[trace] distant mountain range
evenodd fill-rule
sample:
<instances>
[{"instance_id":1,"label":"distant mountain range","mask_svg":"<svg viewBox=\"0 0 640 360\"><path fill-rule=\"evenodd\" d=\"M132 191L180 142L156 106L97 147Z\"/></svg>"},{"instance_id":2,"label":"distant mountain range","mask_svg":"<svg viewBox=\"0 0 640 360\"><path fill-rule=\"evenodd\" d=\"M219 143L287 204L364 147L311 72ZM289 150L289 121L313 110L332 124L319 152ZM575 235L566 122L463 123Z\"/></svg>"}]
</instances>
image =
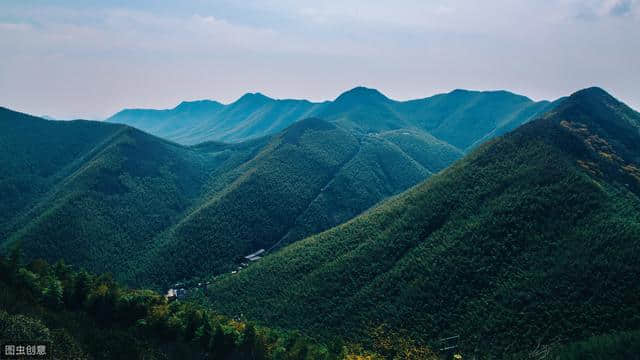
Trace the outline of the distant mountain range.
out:
<instances>
[{"instance_id":1,"label":"distant mountain range","mask_svg":"<svg viewBox=\"0 0 640 360\"><path fill-rule=\"evenodd\" d=\"M162 110L140 109L125 109L106 119L110 122L126 124L158 136L187 145L210 141L238 142L279 132L297 121L310 117L318 117L360 134L401 129L411 129L424 131L462 150L472 147L490 138L511 130L550 108L553 104L547 101L535 102L526 97L503 91L491 91L483 92L462 90L411 101L393 101L374 89L358 87L341 94L333 101L314 103L304 100L275 100L259 93L249 93L229 105L223 105L214 101L206 100L182 103L173 109Z\"/></svg>"},{"instance_id":2,"label":"distant mountain range","mask_svg":"<svg viewBox=\"0 0 640 360\"><path fill-rule=\"evenodd\" d=\"M243 314L246 318L288 329L366 342L374 333L390 329L437 349L440 337L459 336L458 346L466 354L492 354L498 358L525 358L549 345L561 344L612 332L640 329L640 119L640 115L597 87L577 92L538 119L481 146L450 167L417 186L342 225L290 245L237 273L219 277L206 292L213 307L231 315Z\"/></svg>"}]
</instances>

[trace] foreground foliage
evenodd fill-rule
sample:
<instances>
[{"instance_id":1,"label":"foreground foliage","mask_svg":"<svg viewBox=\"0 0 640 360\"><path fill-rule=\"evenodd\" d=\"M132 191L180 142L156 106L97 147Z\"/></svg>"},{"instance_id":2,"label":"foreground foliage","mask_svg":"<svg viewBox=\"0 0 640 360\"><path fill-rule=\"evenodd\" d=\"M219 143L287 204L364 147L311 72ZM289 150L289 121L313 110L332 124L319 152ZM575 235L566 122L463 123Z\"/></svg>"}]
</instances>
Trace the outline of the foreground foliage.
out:
<instances>
[{"instance_id":1,"label":"foreground foliage","mask_svg":"<svg viewBox=\"0 0 640 360\"><path fill-rule=\"evenodd\" d=\"M367 357L374 358L378 356L337 340L331 342L328 347L296 332L285 332L255 326L242 320L225 317L189 302L179 301L168 302L164 297L152 291L129 289L118 285L109 274L97 276L83 271L76 271L61 261L51 266L41 259L24 266L20 266L15 253L8 258L0 258L0 285L3 290L0 294L0 339L49 342L55 358L134 359L300 359L334 359Z\"/></svg>"},{"instance_id":2,"label":"foreground foliage","mask_svg":"<svg viewBox=\"0 0 640 360\"><path fill-rule=\"evenodd\" d=\"M60 261L51 266L43 260L37 260L20 267L20 252L16 249L8 258L0 258L0 285L4 290L0 295L0 340L22 340L47 343L54 357L60 359L275 359L369 360L396 359L434 360L446 358L444 354L438 354L427 347L417 344L406 332L385 326L378 326L367 333L369 344L365 347L336 338L321 344L314 338L294 332L271 329L217 314L208 309L188 301L169 301L153 291L128 289L118 284L107 274L97 276L81 270L77 271ZM591 359L596 360L637 359L640 352L640 331L601 335L567 345L546 347L506 357L514 359L563 360Z\"/></svg>"}]
</instances>

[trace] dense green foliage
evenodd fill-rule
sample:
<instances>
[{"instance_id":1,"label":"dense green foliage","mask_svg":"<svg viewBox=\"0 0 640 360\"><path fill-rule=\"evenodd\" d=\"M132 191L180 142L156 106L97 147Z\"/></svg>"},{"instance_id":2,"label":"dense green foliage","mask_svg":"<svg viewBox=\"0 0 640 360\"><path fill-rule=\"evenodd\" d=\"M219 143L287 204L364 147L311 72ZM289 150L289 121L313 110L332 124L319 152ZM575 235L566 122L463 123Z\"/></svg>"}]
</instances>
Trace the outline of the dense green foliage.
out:
<instances>
[{"instance_id":1,"label":"dense green foliage","mask_svg":"<svg viewBox=\"0 0 640 360\"><path fill-rule=\"evenodd\" d=\"M461 156L460 150L419 131L397 130L360 138L328 122L311 118L296 123L277 135L236 144L210 142L187 147L165 141L126 126L84 121L63 122L47 121L2 109L0 141L3 147L0 186L3 196L1 229L3 249L20 240L30 259L41 257L53 262L60 258L95 272L111 271L118 280L161 288L177 280L226 272L236 267L236 259L262 248L277 248L346 221L385 198L416 184Z\"/></svg>"},{"instance_id":2,"label":"dense green foliage","mask_svg":"<svg viewBox=\"0 0 640 360\"><path fill-rule=\"evenodd\" d=\"M109 273L98 276L82 271L78 271L60 261L53 266L42 260L36 260L25 266L20 265L19 252L13 251L9 257L0 259L0 285L4 291L0 295L0 339L10 342L17 339L47 343L55 358L134 359L171 359L175 358L206 359L341 359L353 360L400 359L439 359L435 352L408 339L405 333L382 326L372 329L368 334L368 346L374 351L365 351L362 346L335 337L325 344L296 332L277 330L251 324L242 319L233 319L220 315L187 300L169 302L163 297L151 291L125 288L114 281ZM593 359L636 359L639 352L639 331L600 335L566 345L540 346L533 351L508 356L515 359L528 358L556 360ZM197 297L201 290L193 289Z\"/></svg>"},{"instance_id":3,"label":"dense green foliage","mask_svg":"<svg viewBox=\"0 0 640 360\"><path fill-rule=\"evenodd\" d=\"M214 169L223 169L228 162L242 163L254 151L246 150L238 151L238 156L227 159L209 155L153 137L126 126L79 121L69 122L48 121L1 109L3 130L0 141L3 145L2 162L9 170L0 179L4 203L12 204L12 211L3 208L2 219L7 219L2 244L5 249L17 241L22 241L26 253L30 258L41 257L54 261L60 258L95 271L112 271L122 278L136 265L135 261L159 232L179 220L183 213L203 194L206 182Z\"/></svg>"},{"instance_id":4,"label":"dense green foliage","mask_svg":"<svg viewBox=\"0 0 640 360\"><path fill-rule=\"evenodd\" d=\"M275 138L253 159L234 170L236 180L221 190L211 194L197 207L160 237L162 245L153 250L149 267L140 268L142 279L150 275L155 283L165 283L174 279L187 278L196 274L207 274L231 271L235 266L232 260L239 255L243 256L262 248L268 248L277 242L293 224L298 214L303 211L336 172L357 150L358 142L354 137L326 122L315 119L309 119L294 125Z\"/></svg>"},{"instance_id":5,"label":"dense green foliage","mask_svg":"<svg viewBox=\"0 0 640 360\"><path fill-rule=\"evenodd\" d=\"M114 137L121 131L121 127L114 125L109 126L87 121L59 122L61 123L46 122L34 117L0 108L0 181L0 230L0 238L4 238L10 230L17 228L16 217L10 216L22 212L35 199L42 196L63 179L77 171L83 163L83 159L91 156L100 150L100 146ZM64 138L64 146L60 141Z\"/></svg>"},{"instance_id":6,"label":"dense green foliage","mask_svg":"<svg viewBox=\"0 0 640 360\"><path fill-rule=\"evenodd\" d=\"M281 246L334 226L351 218L388 196L398 193L419 182L432 173L425 166L438 169L460 156L458 151L436 140L415 135L388 135L397 143L409 148L413 145L432 152L432 158L413 159L382 134L379 138L366 138L361 140L330 123L317 119L306 119L293 125L277 136L252 160L234 170L237 180L221 190L213 193L181 221L161 235L159 242L163 245L151 250L149 266L140 268L139 282L165 284L170 280L188 278L193 275L216 274L233 270L237 265L228 260L260 250Z\"/></svg>"},{"instance_id":7,"label":"dense green foliage","mask_svg":"<svg viewBox=\"0 0 640 360\"><path fill-rule=\"evenodd\" d=\"M239 313L268 324L330 336L337 335L365 341L370 330L382 325L405 330L408 337L432 345L441 337L460 334L460 345L466 354L490 353L500 357L522 352L527 353L545 345L564 344L597 335L640 328L640 167L640 115L596 87L575 93L543 117L481 147L462 160L409 191L340 226L288 246L242 271L217 278L208 290L209 301L216 309L229 314ZM581 344L574 350L567 347L566 354L579 353Z\"/></svg>"},{"instance_id":8,"label":"dense green foliage","mask_svg":"<svg viewBox=\"0 0 640 360\"><path fill-rule=\"evenodd\" d=\"M416 184L447 166L463 155L460 151L419 131L396 130L363 137L360 141L358 151L335 175L321 190L303 213L298 216L296 223L282 239L279 245L285 245L344 222L374 205L388 196L396 194Z\"/></svg>"},{"instance_id":9,"label":"dense green foliage","mask_svg":"<svg viewBox=\"0 0 640 360\"><path fill-rule=\"evenodd\" d=\"M588 339L569 344L556 349L550 349L548 358L560 360L635 360L640 359L640 331L636 330L631 332L621 332L594 336Z\"/></svg>"},{"instance_id":10,"label":"dense green foliage","mask_svg":"<svg viewBox=\"0 0 640 360\"><path fill-rule=\"evenodd\" d=\"M275 100L258 93L245 95L235 102L225 106L213 101L203 101L183 103L171 110L124 110L111 117L107 121L131 125L155 135L185 144L191 144L210 140L235 142L279 132L297 121L310 117L318 117L338 124L356 133L363 134L402 129L422 130L460 149L464 150L511 130L549 109L554 105L546 101L534 102L528 98L503 91L483 92L459 90L422 99L402 102L389 99L376 90L362 87L357 87L342 94L333 101L314 103L304 100Z\"/></svg>"},{"instance_id":11,"label":"dense green foliage","mask_svg":"<svg viewBox=\"0 0 640 360\"><path fill-rule=\"evenodd\" d=\"M90 358L97 359L339 359L359 352L352 344L348 346L337 340L326 346L294 332L284 332L256 326L237 319L226 318L189 302L179 301L169 302L162 296L148 290L135 290L122 287L108 275L95 276L84 271L76 271L60 261L51 266L40 259L23 266L4 258L0 258L0 285L3 290L0 294L0 339L7 341L38 341L47 343L56 359Z\"/></svg>"}]
</instances>

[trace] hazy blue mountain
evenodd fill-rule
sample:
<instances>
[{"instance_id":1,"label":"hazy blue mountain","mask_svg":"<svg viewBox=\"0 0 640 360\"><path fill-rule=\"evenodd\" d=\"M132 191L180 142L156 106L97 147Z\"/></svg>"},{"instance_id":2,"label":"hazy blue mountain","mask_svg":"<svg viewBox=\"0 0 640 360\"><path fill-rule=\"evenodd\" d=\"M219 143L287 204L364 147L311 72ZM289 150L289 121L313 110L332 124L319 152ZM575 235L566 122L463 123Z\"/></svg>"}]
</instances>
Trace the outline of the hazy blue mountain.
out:
<instances>
[{"instance_id":1,"label":"hazy blue mountain","mask_svg":"<svg viewBox=\"0 0 640 360\"><path fill-rule=\"evenodd\" d=\"M126 124L169 139L179 139L190 131L186 130L195 126L204 119L208 119L213 116L224 106L218 102L207 100L200 101L183 102L174 108L165 110L143 109L129 109L123 110L112 116L106 121L118 123Z\"/></svg>"},{"instance_id":2,"label":"hazy blue mountain","mask_svg":"<svg viewBox=\"0 0 640 360\"><path fill-rule=\"evenodd\" d=\"M462 150L472 147L488 139L513 129L549 109L553 105L547 101L535 102L525 97L504 91L483 92L459 90L422 99L407 101L395 101L388 98L377 90L363 87L357 87L340 95L333 101L314 103L304 100L276 100L258 93L245 95L229 105L221 105L216 102L207 101L195 103L198 110L191 110L183 104L171 110L124 110L111 117L107 121L127 124L180 143L191 144L210 140L234 142L276 133L297 121L310 117L317 117L333 122L359 135L401 129L422 130Z\"/></svg>"},{"instance_id":3,"label":"hazy blue mountain","mask_svg":"<svg viewBox=\"0 0 640 360\"><path fill-rule=\"evenodd\" d=\"M174 109L164 110L138 109L124 110L107 119L108 122L121 123L136 127L152 134L185 144L193 144L213 140L217 141L236 142L272 134L282 130L296 121L313 116L317 109L323 105L303 100L275 100L258 93L248 93L229 105L223 105L217 102L207 100L191 102L183 102Z\"/></svg>"},{"instance_id":4,"label":"hazy blue mountain","mask_svg":"<svg viewBox=\"0 0 640 360\"><path fill-rule=\"evenodd\" d=\"M404 114L408 119L414 119L415 126L428 132L434 136L461 149L469 149L489 139L503 134L533 119L551 108L558 103L545 101L535 102L528 98L505 91L481 91L455 90L449 93L438 95L424 99L405 102L400 105L398 111Z\"/></svg>"}]
</instances>

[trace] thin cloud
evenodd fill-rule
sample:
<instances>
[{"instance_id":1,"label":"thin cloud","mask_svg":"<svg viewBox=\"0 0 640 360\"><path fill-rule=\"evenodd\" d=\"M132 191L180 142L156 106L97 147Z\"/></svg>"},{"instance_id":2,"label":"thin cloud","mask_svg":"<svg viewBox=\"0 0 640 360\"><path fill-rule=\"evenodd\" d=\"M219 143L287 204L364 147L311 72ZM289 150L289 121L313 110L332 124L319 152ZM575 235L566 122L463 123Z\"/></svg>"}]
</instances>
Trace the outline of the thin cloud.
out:
<instances>
[{"instance_id":1,"label":"thin cloud","mask_svg":"<svg viewBox=\"0 0 640 360\"><path fill-rule=\"evenodd\" d=\"M24 23L16 23L0 22L0 29L1 31L14 32L21 32L28 31L32 29L32 26L28 24Z\"/></svg>"},{"instance_id":2,"label":"thin cloud","mask_svg":"<svg viewBox=\"0 0 640 360\"><path fill-rule=\"evenodd\" d=\"M624 17L628 16L637 17L639 13L637 10L638 6L637 7L638 0L570 0L571 6L575 11L576 18L589 21L597 21L597 20L609 17Z\"/></svg>"},{"instance_id":3,"label":"thin cloud","mask_svg":"<svg viewBox=\"0 0 640 360\"><path fill-rule=\"evenodd\" d=\"M604 6L606 10L607 10L608 14L615 16L624 16L632 13L633 8L635 4L635 0L606 0Z\"/></svg>"}]
</instances>

